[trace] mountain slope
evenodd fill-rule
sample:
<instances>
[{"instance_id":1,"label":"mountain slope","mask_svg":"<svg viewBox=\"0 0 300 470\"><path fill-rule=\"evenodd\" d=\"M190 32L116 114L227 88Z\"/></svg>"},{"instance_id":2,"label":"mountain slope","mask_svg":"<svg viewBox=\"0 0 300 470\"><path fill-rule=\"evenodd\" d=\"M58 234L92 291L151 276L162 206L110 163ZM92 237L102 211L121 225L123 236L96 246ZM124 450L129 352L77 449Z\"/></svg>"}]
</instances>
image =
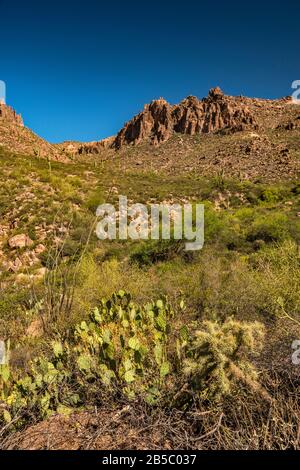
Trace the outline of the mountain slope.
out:
<instances>
[{"instance_id":1,"label":"mountain slope","mask_svg":"<svg viewBox=\"0 0 300 470\"><path fill-rule=\"evenodd\" d=\"M14 153L35 156L64 161L76 161L84 159L111 160L125 168L158 171L163 170L167 173L195 172L203 175L218 174L245 179L261 178L266 181L297 177L300 167L299 143L300 139L300 108L288 98L272 100L227 96L218 87L211 90L206 98L201 99L190 96L177 105L171 105L162 98L144 106L144 110L123 126L117 135L100 141L85 143L71 141L53 145L42 139L24 126L22 119L8 106L0 104L0 146Z\"/></svg>"},{"instance_id":2,"label":"mountain slope","mask_svg":"<svg viewBox=\"0 0 300 470\"><path fill-rule=\"evenodd\" d=\"M60 153L56 147L40 137L26 127L24 125L22 118L10 107L0 102L0 146L15 153L33 155L56 159L60 159Z\"/></svg>"}]
</instances>

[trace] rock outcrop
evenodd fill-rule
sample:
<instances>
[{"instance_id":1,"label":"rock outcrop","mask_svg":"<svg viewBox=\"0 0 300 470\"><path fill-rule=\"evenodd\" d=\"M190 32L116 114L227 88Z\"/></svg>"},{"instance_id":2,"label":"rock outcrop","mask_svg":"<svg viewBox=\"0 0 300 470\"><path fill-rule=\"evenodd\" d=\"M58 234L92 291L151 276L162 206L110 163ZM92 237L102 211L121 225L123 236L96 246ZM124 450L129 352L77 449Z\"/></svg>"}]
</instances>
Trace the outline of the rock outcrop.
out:
<instances>
[{"instance_id":1,"label":"rock outcrop","mask_svg":"<svg viewBox=\"0 0 300 470\"><path fill-rule=\"evenodd\" d=\"M8 244L10 248L19 248L30 247L33 243L31 239L25 234L18 234L20 235L16 235L8 240Z\"/></svg>"},{"instance_id":2,"label":"rock outcrop","mask_svg":"<svg viewBox=\"0 0 300 470\"><path fill-rule=\"evenodd\" d=\"M123 145L132 143L136 145L149 138L155 144L165 141L171 136L174 130L174 122L172 114L172 107L163 99L162 98L153 101L149 104L145 105L144 110L136 116L128 123L126 123L122 130L118 134L113 144L114 147L118 149Z\"/></svg>"},{"instance_id":3,"label":"rock outcrop","mask_svg":"<svg viewBox=\"0 0 300 470\"><path fill-rule=\"evenodd\" d=\"M59 150L59 149L37 135L25 126L22 118L14 109L2 102L0 102L0 148L2 147L7 150L17 154L30 155L44 158L59 159L64 160L64 155Z\"/></svg>"},{"instance_id":4,"label":"rock outcrop","mask_svg":"<svg viewBox=\"0 0 300 470\"><path fill-rule=\"evenodd\" d=\"M24 127L22 116L17 114L13 108L9 106L2 102L0 102L0 119L22 127Z\"/></svg>"},{"instance_id":5,"label":"rock outcrop","mask_svg":"<svg viewBox=\"0 0 300 470\"><path fill-rule=\"evenodd\" d=\"M79 155L85 156L102 155L104 159L123 147L127 145L137 145L144 142L156 145L168 141L173 135L184 134L192 136L197 134L230 133L246 130L253 131L266 129L272 129L298 131L300 124L298 105L293 104L291 97L272 100L225 95L220 88L216 87L211 89L206 97L201 100L194 96L189 96L176 105L170 105L163 97L145 105L143 111L126 123L116 136L93 142L82 142L68 141L57 144L51 144L38 136L25 126L21 117L10 107L0 102L0 146L15 153L26 155L30 155L64 161L72 159Z\"/></svg>"},{"instance_id":6,"label":"rock outcrop","mask_svg":"<svg viewBox=\"0 0 300 470\"><path fill-rule=\"evenodd\" d=\"M113 143L115 139L115 136L103 139L99 141L86 142L70 141L66 141L58 144L54 144L55 148L59 154L65 156L66 159L72 158L81 155L95 155L100 154L103 150L111 148Z\"/></svg>"},{"instance_id":7,"label":"rock outcrop","mask_svg":"<svg viewBox=\"0 0 300 470\"><path fill-rule=\"evenodd\" d=\"M101 150L111 147L115 139L115 137L109 137L100 141L84 143L79 146L78 149L78 154L97 154L101 152Z\"/></svg>"},{"instance_id":8,"label":"rock outcrop","mask_svg":"<svg viewBox=\"0 0 300 470\"><path fill-rule=\"evenodd\" d=\"M222 91L218 87L210 90L208 97L201 100L193 96L189 96L178 105L172 106L163 99L155 100L149 104L144 106L144 110L124 126L118 134L113 143L113 147L119 149L124 145L132 144L136 145L144 141L148 141L154 144L158 144L167 140L175 133L179 133L191 135L205 133L209 133L227 129L233 131L238 131L248 129L257 129L257 124L254 115L246 104L239 98L224 95Z\"/></svg>"}]
</instances>

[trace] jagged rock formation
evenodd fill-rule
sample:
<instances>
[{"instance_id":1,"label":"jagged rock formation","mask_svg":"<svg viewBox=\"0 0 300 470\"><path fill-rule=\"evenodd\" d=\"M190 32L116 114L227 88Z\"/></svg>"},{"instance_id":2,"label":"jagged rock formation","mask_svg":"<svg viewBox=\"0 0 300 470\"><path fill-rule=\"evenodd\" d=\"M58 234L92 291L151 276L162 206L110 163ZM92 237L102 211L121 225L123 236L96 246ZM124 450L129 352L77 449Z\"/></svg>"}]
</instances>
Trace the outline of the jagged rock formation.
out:
<instances>
[{"instance_id":1,"label":"jagged rock formation","mask_svg":"<svg viewBox=\"0 0 300 470\"><path fill-rule=\"evenodd\" d=\"M101 152L101 150L106 149L111 147L115 139L114 135L113 137L109 137L104 139L100 141L85 143L80 145L78 149L78 153L81 154L97 154Z\"/></svg>"},{"instance_id":2,"label":"jagged rock formation","mask_svg":"<svg viewBox=\"0 0 300 470\"><path fill-rule=\"evenodd\" d=\"M14 109L9 106L7 106L4 102L0 102L0 119L4 121L5 121L24 127L22 116L17 114Z\"/></svg>"},{"instance_id":3,"label":"jagged rock formation","mask_svg":"<svg viewBox=\"0 0 300 470\"><path fill-rule=\"evenodd\" d=\"M161 99L152 101L151 103L145 106L143 111L129 122L123 128L118 134L113 144L114 147L118 149L123 145L132 143L136 145L150 137L153 143L159 143L168 139L173 134L174 124L172 114L172 108L162 97Z\"/></svg>"},{"instance_id":4,"label":"jagged rock formation","mask_svg":"<svg viewBox=\"0 0 300 470\"><path fill-rule=\"evenodd\" d=\"M115 136L109 137L100 141L88 142L85 143L72 141L68 141L55 145L57 149L59 149L64 155L69 157L79 155L89 155L98 154L105 149L111 148L112 145L115 139Z\"/></svg>"},{"instance_id":5,"label":"jagged rock formation","mask_svg":"<svg viewBox=\"0 0 300 470\"><path fill-rule=\"evenodd\" d=\"M179 105L171 106L162 98L152 101L149 105L145 105L144 110L123 127L117 136L112 146L119 149L124 145L129 144L137 145L143 141L147 140L154 144L158 144L167 140L175 133L179 133L191 135L205 133L209 133L226 129L233 131L238 131L248 129L257 129L257 124L254 115L246 104L238 98L227 96L218 87L210 90L208 97L200 100L192 95L183 100Z\"/></svg>"},{"instance_id":6,"label":"jagged rock formation","mask_svg":"<svg viewBox=\"0 0 300 470\"><path fill-rule=\"evenodd\" d=\"M210 90L208 96L200 100L196 97L189 96L177 105L172 106L162 98L145 105L143 111L136 116L123 127L116 136L99 141L82 143L82 142L67 141L59 144L51 144L38 136L25 126L21 117L12 108L0 102L0 146L17 154L34 155L46 158L61 160L72 160L79 156L100 156L105 159L110 158L115 150L126 149L127 145L137 145L141 143L150 143L155 145L175 139L181 135L191 136L198 135L209 136L214 133L226 134L244 130L252 132L257 131L262 136L267 129L282 132L291 131L296 132L300 129L299 106L293 103L290 97L274 100L261 99L242 96L235 97L226 95L217 87ZM265 139L258 144L262 147L260 154L265 156Z\"/></svg>"}]
</instances>

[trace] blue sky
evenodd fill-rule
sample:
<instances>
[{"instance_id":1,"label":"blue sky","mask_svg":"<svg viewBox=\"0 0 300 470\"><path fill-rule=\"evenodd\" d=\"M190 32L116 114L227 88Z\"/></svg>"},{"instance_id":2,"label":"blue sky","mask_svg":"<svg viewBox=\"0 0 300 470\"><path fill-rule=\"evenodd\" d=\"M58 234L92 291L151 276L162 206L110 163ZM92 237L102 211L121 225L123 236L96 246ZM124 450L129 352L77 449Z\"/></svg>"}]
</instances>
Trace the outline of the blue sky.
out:
<instances>
[{"instance_id":1,"label":"blue sky","mask_svg":"<svg viewBox=\"0 0 300 470\"><path fill-rule=\"evenodd\" d=\"M248 3L233 1L178 1L162 0L140 1L45 0L0 0L0 80L5 80L7 87L7 102L23 115L26 125L50 141L76 140L85 141L96 140L115 134L127 120L143 108L144 103L162 96L172 103L178 102L190 93L201 98L207 94L209 88L218 85L227 93L272 98L291 94L291 82L300 78L299 52L300 36L299 18L300 2L287 0L267 2L254 0Z\"/></svg>"}]
</instances>

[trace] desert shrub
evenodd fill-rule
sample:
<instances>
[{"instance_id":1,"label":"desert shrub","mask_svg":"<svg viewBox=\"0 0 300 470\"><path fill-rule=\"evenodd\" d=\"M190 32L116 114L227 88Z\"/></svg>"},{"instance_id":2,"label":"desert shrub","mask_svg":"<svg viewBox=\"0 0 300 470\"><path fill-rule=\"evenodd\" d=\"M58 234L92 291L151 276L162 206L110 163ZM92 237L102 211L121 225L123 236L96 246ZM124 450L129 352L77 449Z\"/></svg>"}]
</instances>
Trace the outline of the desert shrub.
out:
<instances>
[{"instance_id":1,"label":"desert shrub","mask_svg":"<svg viewBox=\"0 0 300 470\"><path fill-rule=\"evenodd\" d=\"M288 220L287 215L277 212L268 214L260 215L256 217L249 229L247 235L247 240L251 241L258 240L262 240L268 243L269 242L280 241L285 239L289 237Z\"/></svg>"},{"instance_id":2,"label":"desert shrub","mask_svg":"<svg viewBox=\"0 0 300 470\"><path fill-rule=\"evenodd\" d=\"M212 189L217 189L222 191L227 188L228 183L226 179L225 178L224 172L221 170L216 175L212 177L211 183Z\"/></svg>"},{"instance_id":3,"label":"desert shrub","mask_svg":"<svg viewBox=\"0 0 300 470\"><path fill-rule=\"evenodd\" d=\"M130 291L134 302L143 304L161 296L167 296L175 305L179 297L184 293L188 294L193 292L193 297L192 306L197 297L196 292L198 285L197 277L191 273L198 269L197 265L182 262L181 258L177 257L169 262L159 263L141 268L135 263L123 260L121 261L114 258L98 263L93 254L87 254L83 258L78 269L76 286L74 294L72 317L78 319L82 318L88 312L100 301L102 297L109 298L118 290ZM191 279L189 283L185 282L187 278Z\"/></svg>"},{"instance_id":4,"label":"desert shrub","mask_svg":"<svg viewBox=\"0 0 300 470\"><path fill-rule=\"evenodd\" d=\"M273 317L282 317L293 322L299 322L300 300L300 256L299 247L293 240L287 240L277 246L268 248L258 255L254 255L251 262L253 266L252 275L255 283L260 286L260 291L264 293L265 303L265 310L269 312Z\"/></svg>"},{"instance_id":5,"label":"desert shrub","mask_svg":"<svg viewBox=\"0 0 300 470\"><path fill-rule=\"evenodd\" d=\"M130 294L120 291L107 300L103 299L99 305L91 311L88 319L77 324L72 333L48 343L48 353L44 353L31 361L26 372L11 370L7 364L0 367L0 397L3 403L3 419L9 421L16 415L27 417L31 414L43 418L58 412L69 413L76 407L86 403L101 403L101 397L109 393L113 396L123 395L130 399L140 397L150 405L160 404L166 406L178 404L178 396L186 407L189 402L182 393L182 382L188 380L188 384L184 389L202 398L218 399L231 391L231 382L241 381L252 387L259 389L254 368L249 361L249 353L253 353L261 344L263 336L263 327L257 323L247 324L230 319L223 323L209 322L197 323L189 329L182 323L176 341L172 329L174 312L165 298L141 306L133 302ZM185 310L184 302L180 301L180 309Z\"/></svg>"},{"instance_id":6,"label":"desert shrub","mask_svg":"<svg viewBox=\"0 0 300 470\"><path fill-rule=\"evenodd\" d=\"M106 261L100 264L97 263L92 255L89 254L84 256L78 270L77 285L75 292L75 298L74 309L76 309L75 316L79 318L82 317L82 312L89 312L95 304L101 301L102 298L110 298L113 294L115 292L125 287L123 282L122 269L119 262L114 259Z\"/></svg>"},{"instance_id":7,"label":"desert shrub","mask_svg":"<svg viewBox=\"0 0 300 470\"><path fill-rule=\"evenodd\" d=\"M88 210L94 214L95 214L98 207L98 206L104 202L104 199L102 189L96 189L88 195L88 197L85 203L86 206Z\"/></svg>"},{"instance_id":8,"label":"desert shrub","mask_svg":"<svg viewBox=\"0 0 300 470\"><path fill-rule=\"evenodd\" d=\"M300 183L295 184L292 188L292 190L291 190L293 194L298 195L300 195Z\"/></svg>"},{"instance_id":9,"label":"desert shrub","mask_svg":"<svg viewBox=\"0 0 300 470\"><path fill-rule=\"evenodd\" d=\"M225 221L214 211L211 203L209 202L205 202L205 242L207 242L215 240L221 232L224 227L224 225Z\"/></svg>"},{"instance_id":10,"label":"desert shrub","mask_svg":"<svg viewBox=\"0 0 300 470\"><path fill-rule=\"evenodd\" d=\"M299 219L295 220L290 220L289 223L289 231L292 238L299 244L300 242L300 223Z\"/></svg>"},{"instance_id":11,"label":"desert shrub","mask_svg":"<svg viewBox=\"0 0 300 470\"><path fill-rule=\"evenodd\" d=\"M252 190L252 191L247 192L246 197L247 200L250 204L255 205L258 203L258 196L257 192L256 192Z\"/></svg>"},{"instance_id":12,"label":"desert shrub","mask_svg":"<svg viewBox=\"0 0 300 470\"><path fill-rule=\"evenodd\" d=\"M60 265L61 265L64 258L66 259L69 258L72 262L76 261L80 258L83 247L79 243L75 241L70 238L66 238L60 245L46 247L46 249L40 256L40 260L43 266L45 266L48 270L52 271L57 270Z\"/></svg>"},{"instance_id":13,"label":"desert shrub","mask_svg":"<svg viewBox=\"0 0 300 470\"><path fill-rule=\"evenodd\" d=\"M218 241L219 245L228 249L229 250L245 250L246 245L242 228L237 218L229 216L223 218L222 230L219 236Z\"/></svg>"},{"instance_id":14,"label":"desert shrub","mask_svg":"<svg viewBox=\"0 0 300 470\"><path fill-rule=\"evenodd\" d=\"M76 190L70 183L66 178L61 178L61 177L57 175L51 174L50 177L49 182L54 189L59 192L61 196L65 199L72 199L72 197L77 197Z\"/></svg>"},{"instance_id":15,"label":"desert shrub","mask_svg":"<svg viewBox=\"0 0 300 470\"><path fill-rule=\"evenodd\" d=\"M286 196L287 192L287 191L280 187L269 187L262 190L260 196L260 200L266 203L275 203L281 200Z\"/></svg>"},{"instance_id":16,"label":"desert shrub","mask_svg":"<svg viewBox=\"0 0 300 470\"><path fill-rule=\"evenodd\" d=\"M9 197L8 199L6 194L4 195L0 194L0 213L1 215L5 214L10 208L11 204Z\"/></svg>"},{"instance_id":17,"label":"desert shrub","mask_svg":"<svg viewBox=\"0 0 300 470\"><path fill-rule=\"evenodd\" d=\"M257 353L263 348L264 330L263 325L257 322L249 323L242 323L229 317L223 324L211 321L206 321L202 323L202 328L195 331L191 342L187 346L186 357L183 363L184 368L183 371L188 381L188 386L184 386L184 390L191 390L200 395L202 399L219 400L222 396L230 394L232 387L238 382L244 382L252 389L261 391L256 370L246 357L250 353Z\"/></svg>"},{"instance_id":18,"label":"desert shrub","mask_svg":"<svg viewBox=\"0 0 300 470\"><path fill-rule=\"evenodd\" d=\"M23 332L23 329L27 319L24 313L30 306L32 299L32 293L27 289L10 285L9 287L3 288L1 292L0 303L0 338L4 339L9 338L13 338L15 342L20 337Z\"/></svg>"},{"instance_id":19,"label":"desert shrub","mask_svg":"<svg viewBox=\"0 0 300 470\"><path fill-rule=\"evenodd\" d=\"M95 228L96 222L96 217L88 213L75 212L72 220L72 224L70 232L70 237L74 240L83 244L88 243L91 238L93 232Z\"/></svg>"},{"instance_id":20,"label":"desert shrub","mask_svg":"<svg viewBox=\"0 0 300 470\"><path fill-rule=\"evenodd\" d=\"M63 243L59 254L60 258L65 257L71 257L74 259L78 258L80 255L81 247L79 243L71 238L67 238Z\"/></svg>"},{"instance_id":21,"label":"desert shrub","mask_svg":"<svg viewBox=\"0 0 300 470\"><path fill-rule=\"evenodd\" d=\"M236 209L234 216L244 225L246 225L253 222L256 216L257 212L257 210L253 208L247 207L243 207L237 210Z\"/></svg>"},{"instance_id":22,"label":"desert shrub","mask_svg":"<svg viewBox=\"0 0 300 470\"><path fill-rule=\"evenodd\" d=\"M142 303L146 303L161 296L167 296L175 305L179 296L184 292L187 296L196 294L198 283L196 273L199 269L198 264L183 262L179 255L169 261L143 266L141 269L138 264L134 263L130 260L118 260L114 258L99 263L94 260L92 255L89 255L84 258L79 271L80 276L75 294L76 298L75 306L78 307L78 315L82 315L82 311L87 311L103 297L109 298L115 292L121 289L130 292L135 302ZM187 284L187 277L189 281Z\"/></svg>"},{"instance_id":23,"label":"desert shrub","mask_svg":"<svg viewBox=\"0 0 300 470\"><path fill-rule=\"evenodd\" d=\"M257 320L265 323L276 322L277 318L282 317L287 320L289 316L294 319L299 319L300 297L300 272L299 249L297 243L291 240L286 240L279 244L267 245L259 252L241 256L235 252L216 256L212 246L209 250L204 250L199 261L195 267L190 287L184 291L189 301L193 301L193 305L198 307L198 315L202 318L209 319L220 318L224 320L233 313L240 320Z\"/></svg>"},{"instance_id":24,"label":"desert shrub","mask_svg":"<svg viewBox=\"0 0 300 470\"><path fill-rule=\"evenodd\" d=\"M176 256L180 254L184 255L184 242L180 240L164 240L160 241L151 241L138 247L131 255L131 261L138 263L139 266L145 266L153 264L159 262L168 261L172 259Z\"/></svg>"}]
</instances>

